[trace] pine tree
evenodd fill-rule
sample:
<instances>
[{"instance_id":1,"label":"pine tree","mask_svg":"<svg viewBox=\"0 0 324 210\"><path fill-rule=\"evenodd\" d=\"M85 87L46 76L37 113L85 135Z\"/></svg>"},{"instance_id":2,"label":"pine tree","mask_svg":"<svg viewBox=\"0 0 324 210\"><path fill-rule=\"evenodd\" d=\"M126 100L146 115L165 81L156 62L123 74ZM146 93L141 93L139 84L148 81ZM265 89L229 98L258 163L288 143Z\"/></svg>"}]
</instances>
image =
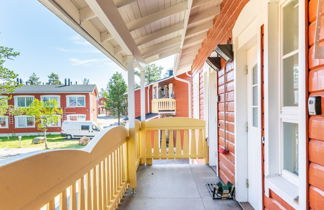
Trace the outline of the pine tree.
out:
<instances>
[{"instance_id":1,"label":"pine tree","mask_svg":"<svg viewBox=\"0 0 324 210\"><path fill-rule=\"evenodd\" d=\"M31 85L40 85L41 84L40 77L37 76L36 73L32 73L32 74L29 78L27 82Z\"/></svg>"},{"instance_id":2,"label":"pine tree","mask_svg":"<svg viewBox=\"0 0 324 210\"><path fill-rule=\"evenodd\" d=\"M106 98L105 107L109 110L111 114L118 117L118 123L120 126L120 119L121 115L125 115L127 112L126 113L127 107L127 87L126 83L123 78L121 73L116 72L111 78L109 82L107 87L107 91L104 92L103 97Z\"/></svg>"},{"instance_id":3,"label":"pine tree","mask_svg":"<svg viewBox=\"0 0 324 210\"><path fill-rule=\"evenodd\" d=\"M48 79L48 84L51 85L61 85L61 80L60 82L58 74L54 73L51 73L48 77L49 81Z\"/></svg>"}]
</instances>

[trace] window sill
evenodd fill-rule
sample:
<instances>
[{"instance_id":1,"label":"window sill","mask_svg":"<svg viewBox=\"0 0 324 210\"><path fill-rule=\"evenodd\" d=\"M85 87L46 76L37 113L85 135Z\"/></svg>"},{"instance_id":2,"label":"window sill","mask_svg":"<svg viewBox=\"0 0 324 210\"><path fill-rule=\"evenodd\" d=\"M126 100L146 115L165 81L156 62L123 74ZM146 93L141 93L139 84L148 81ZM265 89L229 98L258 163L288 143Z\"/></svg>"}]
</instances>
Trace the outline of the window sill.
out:
<instances>
[{"instance_id":1,"label":"window sill","mask_svg":"<svg viewBox=\"0 0 324 210\"><path fill-rule=\"evenodd\" d=\"M299 205L298 200L299 193L298 186L292 183L286 179L279 175L275 175L277 176L266 177L265 183L266 185L266 189L268 190L270 189L280 197L286 202L294 208L297 209Z\"/></svg>"}]
</instances>

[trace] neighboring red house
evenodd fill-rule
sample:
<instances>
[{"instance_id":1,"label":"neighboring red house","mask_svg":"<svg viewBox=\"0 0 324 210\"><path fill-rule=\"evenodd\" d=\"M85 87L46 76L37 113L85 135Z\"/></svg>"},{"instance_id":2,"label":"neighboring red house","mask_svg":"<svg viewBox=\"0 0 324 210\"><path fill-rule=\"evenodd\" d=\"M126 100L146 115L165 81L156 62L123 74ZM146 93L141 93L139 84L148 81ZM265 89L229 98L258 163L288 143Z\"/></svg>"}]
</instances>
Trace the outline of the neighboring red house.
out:
<instances>
[{"instance_id":1,"label":"neighboring red house","mask_svg":"<svg viewBox=\"0 0 324 210\"><path fill-rule=\"evenodd\" d=\"M103 97L100 97L97 102L98 106L98 115L101 114L109 115L108 109L107 111L105 108L105 103L107 99Z\"/></svg>"},{"instance_id":2,"label":"neighboring red house","mask_svg":"<svg viewBox=\"0 0 324 210\"><path fill-rule=\"evenodd\" d=\"M175 77L171 72L168 77L159 80L150 84L145 86L146 96L146 107L145 114L149 117L157 116L160 117L172 116L177 117L189 117L189 90L190 86L189 83L190 77L185 74L182 74ZM140 89L135 89L135 117L140 119L141 112Z\"/></svg>"},{"instance_id":3,"label":"neighboring red house","mask_svg":"<svg viewBox=\"0 0 324 210\"><path fill-rule=\"evenodd\" d=\"M51 126L48 131L50 133L59 133L61 130L61 125L64 120L73 121L97 121L97 90L96 85L26 85L16 89L8 103L9 105L13 105L16 107L26 107L30 105L34 99L37 99L45 101L50 100L57 100L60 107L63 111L63 119L56 124ZM19 116L0 116L0 136L14 135L18 133L21 135L27 135L40 133L35 124L35 120L33 116L28 116L23 115Z\"/></svg>"}]
</instances>

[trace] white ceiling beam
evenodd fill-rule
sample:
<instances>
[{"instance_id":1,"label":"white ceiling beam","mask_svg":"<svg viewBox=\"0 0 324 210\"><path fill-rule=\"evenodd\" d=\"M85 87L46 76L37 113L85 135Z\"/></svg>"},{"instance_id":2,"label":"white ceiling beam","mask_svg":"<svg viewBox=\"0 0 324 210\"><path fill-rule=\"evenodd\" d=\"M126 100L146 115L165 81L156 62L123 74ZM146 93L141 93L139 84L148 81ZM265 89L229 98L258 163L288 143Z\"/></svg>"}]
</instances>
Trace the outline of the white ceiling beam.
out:
<instances>
[{"instance_id":1,"label":"white ceiling beam","mask_svg":"<svg viewBox=\"0 0 324 210\"><path fill-rule=\"evenodd\" d=\"M200 48L201 47L201 43L198 44L193 46L192 46L189 48L183 49L181 54L184 55L189 54L193 52L197 52Z\"/></svg>"},{"instance_id":2,"label":"white ceiling beam","mask_svg":"<svg viewBox=\"0 0 324 210\"><path fill-rule=\"evenodd\" d=\"M189 38L195 36L199 34L207 32L212 26L213 25L212 21L207 21L207 22L200 24L196 26L191 27L187 29L186 36L184 37Z\"/></svg>"},{"instance_id":3,"label":"white ceiling beam","mask_svg":"<svg viewBox=\"0 0 324 210\"><path fill-rule=\"evenodd\" d=\"M181 12L187 9L187 5L188 6L186 1L183 2L168 8L164 9L152 14L139 18L127 24L129 31L133 31L140 28L145 26L156 21L167 17Z\"/></svg>"},{"instance_id":4,"label":"white ceiling beam","mask_svg":"<svg viewBox=\"0 0 324 210\"><path fill-rule=\"evenodd\" d=\"M107 32L101 32L100 34L100 38L101 42L105 42L109 41L113 39L112 35L110 34L106 31Z\"/></svg>"},{"instance_id":5,"label":"white ceiling beam","mask_svg":"<svg viewBox=\"0 0 324 210\"><path fill-rule=\"evenodd\" d=\"M188 26L189 27L200 24L206 21L211 20L217 15L220 13L220 6L213 6L213 7L200 11L199 13L191 16L190 17L189 21Z\"/></svg>"},{"instance_id":6,"label":"white ceiling beam","mask_svg":"<svg viewBox=\"0 0 324 210\"><path fill-rule=\"evenodd\" d=\"M180 39L175 38L164 42L162 42L158 44L152 46L145 49L145 52L143 52L143 58L151 57L152 56L158 54L160 54L162 50L173 48L178 48L180 51Z\"/></svg>"},{"instance_id":7,"label":"white ceiling beam","mask_svg":"<svg viewBox=\"0 0 324 210\"><path fill-rule=\"evenodd\" d=\"M174 47L175 45L179 45L181 40L181 37L176 37L171 39L170 39L159 43L146 48L143 48L141 51L144 58L147 57L155 55L155 54L159 54L159 50L160 51L167 48Z\"/></svg>"},{"instance_id":8,"label":"white ceiling beam","mask_svg":"<svg viewBox=\"0 0 324 210\"><path fill-rule=\"evenodd\" d=\"M179 31L184 29L183 23L179 23L159 30L150 34L140 37L135 40L135 42L138 46L143 45L147 43L162 37L163 36Z\"/></svg>"},{"instance_id":9,"label":"white ceiling beam","mask_svg":"<svg viewBox=\"0 0 324 210\"><path fill-rule=\"evenodd\" d=\"M201 42L205 39L206 35L206 33L202 33L204 34L200 34L187 39L186 38L183 45L183 49L185 49L192 46L199 44L201 44Z\"/></svg>"},{"instance_id":10,"label":"white ceiling beam","mask_svg":"<svg viewBox=\"0 0 324 210\"><path fill-rule=\"evenodd\" d=\"M81 24L83 22L88 21L96 17L95 13L90 9L92 8L86 7L81 9L80 10L80 20Z\"/></svg>"},{"instance_id":11,"label":"white ceiling beam","mask_svg":"<svg viewBox=\"0 0 324 210\"><path fill-rule=\"evenodd\" d=\"M137 1L135 0L118 0L115 4L117 8L120 8L126 6L135 2Z\"/></svg>"},{"instance_id":12,"label":"white ceiling beam","mask_svg":"<svg viewBox=\"0 0 324 210\"><path fill-rule=\"evenodd\" d=\"M207 5L205 4L214 5L219 5L221 2L221 0L193 0L192 7L192 9L202 6Z\"/></svg>"},{"instance_id":13,"label":"white ceiling beam","mask_svg":"<svg viewBox=\"0 0 324 210\"><path fill-rule=\"evenodd\" d=\"M154 61L165 58L166 57L171 56L171 55L179 53L179 51L180 51L178 47L174 47L172 48L166 49L159 52L159 54L145 58L145 61L148 63L154 62Z\"/></svg>"},{"instance_id":14,"label":"white ceiling beam","mask_svg":"<svg viewBox=\"0 0 324 210\"><path fill-rule=\"evenodd\" d=\"M120 14L118 9L114 4L113 0L95 0L97 1L90 0L86 0L86 1L90 7L95 13L99 19L107 29L110 33L114 39L123 50L125 54L130 56L133 55L139 61L143 60L140 52L134 40Z\"/></svg>"}]
</instances>

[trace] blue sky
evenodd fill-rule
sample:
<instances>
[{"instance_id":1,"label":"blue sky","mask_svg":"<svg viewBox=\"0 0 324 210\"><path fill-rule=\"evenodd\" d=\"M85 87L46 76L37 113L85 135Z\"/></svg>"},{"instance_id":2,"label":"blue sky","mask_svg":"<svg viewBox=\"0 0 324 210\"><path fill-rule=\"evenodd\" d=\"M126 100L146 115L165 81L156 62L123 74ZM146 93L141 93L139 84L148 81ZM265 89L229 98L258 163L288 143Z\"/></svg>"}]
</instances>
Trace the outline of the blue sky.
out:
<instances>
[{"instance_id":1,"label":"blue sky","mask_svg":"<svg viewBox=\"0 0 324 210\"><path fill-rule=\"evenodd\" d=\"M8 61L5 65L16 72L25 81L34 71L45 83L47 80L47 76L52 72L58 73L61 80L68 78L75 82L81 83L84 78L89 78L91 83L97 84L98 88L104 88L112 74L117 71L122 73L126 80L128 74L80 36L62 21L36 0L0 0L0 45L11 47L22 54L13 61ZM172 56L155 63L162 66L166 69L172 68L174 56Z\"/></svg>"}]
</instances>

